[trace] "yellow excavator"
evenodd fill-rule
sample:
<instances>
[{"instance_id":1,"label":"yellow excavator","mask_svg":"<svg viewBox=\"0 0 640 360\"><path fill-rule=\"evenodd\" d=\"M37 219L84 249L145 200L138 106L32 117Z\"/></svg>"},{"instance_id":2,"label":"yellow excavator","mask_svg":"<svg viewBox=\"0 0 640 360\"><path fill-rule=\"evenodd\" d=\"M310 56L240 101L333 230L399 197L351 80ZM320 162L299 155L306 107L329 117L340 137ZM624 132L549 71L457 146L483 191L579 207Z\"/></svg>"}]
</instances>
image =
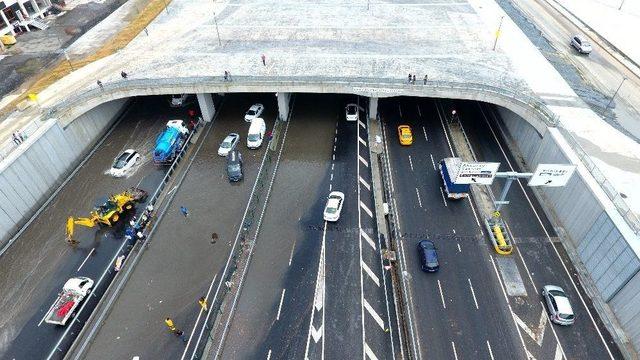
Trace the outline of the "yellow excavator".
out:
<instances>
[{"instance_id":1,"label":"yellow excavator","mask_svg":"<svg viewBox=\"0 0 640 360\"><path fill-rule=\"evenodd\" d=\"M89 217L75 218L71 216L67 219L66 230L66 241L72 244L77 243L73 238L75 225L78 225L92 228L100 224L108 226L112 226L120 219L124 212L133 208L135 204L146 200L147 192L138 188L132 188L120 193L111 195L102 205L96 206L94 210L90 212Z\"/></svg>"}]
</instances>

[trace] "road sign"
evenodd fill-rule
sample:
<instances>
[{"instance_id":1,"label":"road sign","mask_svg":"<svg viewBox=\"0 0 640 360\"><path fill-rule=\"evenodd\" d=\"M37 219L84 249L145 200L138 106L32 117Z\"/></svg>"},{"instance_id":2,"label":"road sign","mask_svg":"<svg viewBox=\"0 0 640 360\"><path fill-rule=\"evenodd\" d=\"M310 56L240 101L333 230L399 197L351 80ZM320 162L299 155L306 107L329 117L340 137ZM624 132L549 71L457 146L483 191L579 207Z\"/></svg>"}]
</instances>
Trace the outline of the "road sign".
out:
<instances>
[{"instance_id":1,"label":"road sign","mask_svg":"<svg viewBox=\"0 0 640 360\"><path fill-rule=\"evenodd\" d=\"M558 164L539 164L536 169L533 175L530 179L528 183L529 186L537 186L558 187L565 186L573 174L576 168L576 165Z\"/></svg>"},{"instance_id":2,"label":"road sign","mask_svg":"<svg viewBox=\"0 0 640 360\"><path fill-rule=\"evenodd\" d=\"M478 184L491 185L500 164L496 162L461 162L460 167L453 182L456 184Z\"/></svg>"}]
</instances>

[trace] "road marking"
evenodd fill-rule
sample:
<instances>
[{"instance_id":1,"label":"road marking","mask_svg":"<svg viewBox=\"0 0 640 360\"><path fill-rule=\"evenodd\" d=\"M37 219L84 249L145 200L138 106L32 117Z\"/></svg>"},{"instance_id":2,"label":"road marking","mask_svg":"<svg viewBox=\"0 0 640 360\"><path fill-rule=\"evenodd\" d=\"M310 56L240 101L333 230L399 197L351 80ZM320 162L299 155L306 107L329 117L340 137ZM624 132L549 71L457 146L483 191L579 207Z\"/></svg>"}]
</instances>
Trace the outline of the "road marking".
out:
<instances>
[{"instance_id":1,"label":"road marking","mask_svg":"<svg viewBox=\"0 0 640 360\"><path fill-rule=\"evenodd\" d=\"M369 347L367 343L365 341L364 346L365 354L370 358L368 359L374 360L378 360L378 359L371 349Z\"/></svg>"},{"instance_id":2,"label":"road marking","mask_svg":"<svg viewBox=\"0 0 640 360\"><path fill-rule=\"evenodd\" d=\"M419 104L416 104L418 113L420 118L421 116L422 118L421 110Z\"/></svg>"},{"instance_id":3,"label":"road marking","mask_svg":"<svg viewBox=\"0 0 640 360\"><path fill-rule=\"evenodd\" d=\"M558 342L556 349L554 357L554 360L560 360L564 358L564 355L561 347L559 343Z\"/></svg>"},{"instance_id":4,"label":"road marking","mask_svg":"<svg viewBox=\"0 0 640 360\"><path fill-rule=\"evenodd\" d=\"M452 347L455 360L458 360L457 352L456 350L455 343L452 341L451 343Z\"/></svg>"},{"instance_id":5,"label":"road marking","mask_svg":"<svg viewBox=\"0 0 640 360\"><path fill-rule=\"evenodd\" d=\"M370 209L361 201L360 204L361 208L363 208L368 215L372 218L373 218L373 215Z\"/></svg>"},{"instance_id":6,"label":"road marking","mask_svg":"<svg viewBox=\"0 0 640 360\"><path fill-rule=\"evenodd\" d=\"M277 314L276 320L279 320L283 303L284 298L286 290L287 289L283 289L282 292L280 301Z\"/></svg>"},{"instance_id":7,"label":"road marking","mask_svg":"<svg viewBox=\"0 0 640 360\"><path fill-rule=\"evenodd\" d=\"M468 277L468 281L472 295L476 309L480 310L479 309L479 308L475 293L474 289L471 282L469 278Z\"/></svg>"},{"instance_id":8,"label":"road marking","mask_svg":"<svg viewBox=\"0 0 640 360\"><path fill-rule=\"evenodd\" d=\"M542 308L543 316L545 316L549 320L549 324L557 344L556 350L556 354L555 355L557 359L558 347L562 356L562 357L566 359L566 354L565 354L563 349L556 332L548 317L549 316L542 302L540 300L540 304Z\"/></svg>"},{"instance_id":9,"label":"road marking","mask_svg":"<svg viewBox=\"0 0 640 360\"><path fill-rule=\"evenodd\" d=\"M457 247L459 252L461 253L461 247L459 243L457 243Z\"/></svg>"},{"instance_id":10,"label":"road marking","mask_svg":"<svg viewBox=\"0 0 640 360\"><path fill-rule=\"evenodd\" d=\"M529 326L514 313L513 315L516 322L525 332L527 334L539 345L537 346L542 346L546 326L547 318L546 313L543 307L542 312L537 329L535 331L528 327Z\"/></svg>"},{"instance_id":11,"label":"road marking","mask_svg":"<svg viewBox=\"0 0 640 360\"><path fill-rule=\"evenodd\" d=\"M448 207L444 193L444 192L441 186L439 187L441 194L444 206L447 207Z\"/></svg>"},{"instance_id":12,"label":"road marking","mask_svg":"<svg viewBox=\"0 0 640 360\"><path fill-rule=\"evenodd\" d=\"M358 140L359 138L360 143L362 143L366 148L367 146L367 145L366 141L359 137Z\"/></svg>"},{"instance_id":13,"label":"road marking","mask_svg":"<svg viewBox=\"0 0 640 360\"><path fill-rule=\"evenodd\" d=\"M410 167L412 171L414 170L412 160L411 155L408 156L409 159Z\"/></svg>"},{"instance_id":14,"label":"road marking","mask_svg":"<svg viewBox=\"0 0 640 360\"><path fill-rule=\"evenodd\" d=\"M296 238L294 236L294 240L291 251L288 263L288 266L291 266L292 259L294 252L296 242Z\"/></svg>"},{"instance_id":15,"label":"road marking","mask_svg":"<svg viewBox=\"0 0 640 360\"><path fill-rule=\"evenodd\" d=\"M359 177L359 179L363 186L365 186L366 189L370 191L371 189L370 185L361 177Z\"/></svg>"},{"instance_id":16,"label":"road marking","mask_svg":"<svg viewBox=\"0 0 640 360\"><path fill-rule=\"evenodd\" d=\"M336 125L335 134L337 135L338 133L338 129ZM337 136L336 137L337 140Z\"/></svg>"},{"instance_id":17,"label":"road marking","mask_svg":"<svg viewBox=\"0 0 640 360\"><path fill-rule=\"evenodd\" d=\"M332 173L334 171L335 163L332 163L331 168Z\"/></svg>"},{"instance_id":18,"label":"road marking","mask_svg":"<svg viewBox=\"0 0 640 360\"><path fill-rule=\"evenodd\" d=\"M472 210L473 214L477 224L481 229L482 231L482 228L480 224L479 219L478 217L475 209L472 202L471 197L467 197L468 201L469 199L470 206Z\"/></svg>"},{"instance_id":19,"label":"road marking","mask_svg":"<svg viewBox=\"0 0 640 360\"><path fill-rule=\"evenodd\" d=\"M428 142L428 138L427 134L426 129L424 126L422 127L424 136L426 141Z\"/></svg>"},{"instance_id":20,"label":"road marking","mask_svg":"<svg viewBox=\"0 0 640 360\"><path fill-rule=\"evenodd\" d=\"M402 105L398 104L398 108L400 117L402 118L402 113L401 106Z\"/></svg>"},{"instance_id":21,"label":"road marking","mask_svg":"<svg viewBox=\"0 0 640 360\"><path fill-rule=\"evenodd\" d=\"M310 334L313 339L315 343L319 343L318 342L322 337L324 330L323 325L320 326L320 328L316 329L315 328L312 324L310 327ZM308 359L308 355L309 354L305 355L305 359Z\"/></svg>"},{"instance_id":22,"label":"road marking","mask_svg":"<svg viewBox=\"0 0 640 360\"><path fill-rule=\"evenodd\" d=\"M333 173L331 173L330 176L330 181L334 180L333 179Z\"/></svg>"},{"instance_id":23,"label":"road marking","mask_svg":"<svg viewBox=\"0 0 640 360\"><path fill-rule=\"evenodd\" d=\"M360 126L361 126L366 129L366 127L365 123L360 120L358 120Z\"/></svg>"},{"instance_id":24,"label":"road marking","mask_svg":"<svg viewBox=\"0 0 640 360\"><path fill-rule=\"evenodd\" d=\"M78 273L80 270L84 265L88 259L92 254L95 250L95 248L92 248L91 250L80 265L77 270Z\"/></svg>"},{"instance_id":25,"label":"road marking","mask_svg":"<svg viewBox=\"0 0 640 360\"><path fill-rule=\"evenodd\" d=\"M360 155L358 155L360 161L367 167L369 166L367 161Z\"/></svg>"},{"instance_id":26,"label":"road marking","mask_svg":"<svg viewBox=\"0 0 640 360\"><path fill-rule=\"evenodd\" d=\"M366 264L363 260L361 263L362 268L365 270L365 271L371 278L376 284L378 287L380 286L379 279L373 272Z\"/></svg>"},{"instance_id":27,"label":"road marking","mask_svg":"<svg viewBox=\"0 0 640 360\"><path fill-rule=\"evenodd\" d=\"M366 299L363 298L363 304L364 306L380 327L383 331L384 329L385 331L384 322L382 319L375 311L371 306Z\"/></svg>"},{"instance_id":28,"label":"road marking","mask_svg":"<svg viewBox=\"0 0 640 360\"><path fill-rule=\"evenodd\" d=\"M434 171L437 171L435 164L435 162L432 154L430 154L430 157Z\"/></svg>"},{"instance_id":29,"label":"road marking","mask_svg":"<svg viewBox=\"0 0 640 360\"><path fill-rule=\"evenodd\" d=\"M329 186L329 190L331 193L332 189L332 185L330 182Z\"/></svg>"},{"instance_id":30,"label":"road marking","mask_svg":"<svg viewBox=\"0 0 640 360\"><path fill-rule=\"evenodd\" d=\"M489 353L491 359L494 360L494 357L491 346L488 340L487 341L487 346Z\"/></svg>"},{"instance_id":31,"label":"road marking","mask_svg":"<svg viewBox=\"0 0 640 360\"><path fill-rule=\"evenodd\" d=\"M270 348L267 355L267 360L270 360L272 352L272 351Z\"/></svg>"},{"instance_id":32,"label":"road marking","mask_svg":"<svg viewBox=\"0 0 640 360\"><path fill-rule=\"evenodd\" d=\"M332 156L332 160L335 161L335 152Z\"/></svg>"},{"instance_id":33,"label":"road marking","mask_svg":"<svg viewBox=\"0 0 640 360\"><path fill-rule=\"evenodd\" d=\"M416 192L419 205L422 208L423 207L420 196L419 191L417 188L415 188Z\"/></svg>"},{"instance_id":34,"label":"road marking","mask_svg":"<svg viewBox=\"0 0 640 360\"><path fill-rule=\"evenodd\" d=\"M309 326L309 331L306 345L304 358L308 359L309 348L311 339L312 337L316 344L320 338L323 338L322 353L324 355L324 309L322 312L322 322L318 330L313 326L313 323L316 312L321 310L323 307L325 287L325 248L327 224L325 220L323 231L321 247L321 251L319 259L318 269L314 294L314 305L311 311L311 314Z\"/></svg>"},{"instance_id":35,"label":"road marking","mask_svg":"<svg viewBox=\"0 0 640 360\"><path fill-rule=\"evenodd\" d=\"M454 229L452 229L452 231L455 235L456 234L456 230Z\"/></svg>"},{"instance_id":36,"label":"road marking","mask_svg":"<svg viewBox=\"0 0 640 360\"><path fill-rule=\"evenodd\" d=\"M361 235L374 250L376 250L376 246L372 239L369 236L364 230L360 229L360 233Z\"/></svg>"},{"instance_id":37,"label":"road marking","mask_svg":"<svg viewBox=\"0 0 640 360\"><path fill-rule=\"evenodd\" d=\"M444 309L446 309L446 304L444 298L442 289L441 285L440 280L437 280L437 282L439 290L442 303Z\"/></svg>"},{"instance_id":38,"label":"road marking","mask_svg":"<svg viewBox=\"0 0 640 360\"><path fill-rule=\"evenodd\" d=\"M334 154L336 151L337 145L334 145L333 150Z\"/></svg>"}]
</instances>

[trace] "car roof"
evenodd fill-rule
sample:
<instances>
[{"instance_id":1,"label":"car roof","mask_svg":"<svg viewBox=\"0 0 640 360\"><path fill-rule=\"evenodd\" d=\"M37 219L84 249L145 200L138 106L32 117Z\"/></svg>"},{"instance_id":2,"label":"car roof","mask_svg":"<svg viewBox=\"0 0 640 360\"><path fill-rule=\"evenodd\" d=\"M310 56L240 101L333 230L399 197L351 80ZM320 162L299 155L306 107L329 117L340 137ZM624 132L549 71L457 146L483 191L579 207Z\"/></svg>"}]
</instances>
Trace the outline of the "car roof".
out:
<instances>
[{"instance_id":1,"label":"car roof","mask_svg":"<svg viewBox=\"0 0 640 360\"><path fill-rule=\"evenodd\" d=\"M258 107L262 107L263 105L259 103L255 103L257 104L253 104L250 108L251 109L257 109Z\"/></svg>"},{"instance_id":2,"label":"car roof","mask_svg":"<svg viewBox=\"0 0 640 360\"><path fill-rule=\"evenodd\" d=\"M556 302L558 308L558 312L562 314L573 314L573 311L569 301L567 297L561 296L555 296L554 298Z\"/></svg>"},{"instance_id":3,"label":"car roof","mask_svg":"<svg viewBox=\"0 0 640 360\"><path fill-rule=\"evenodd\" d=\"M338 207L340 203L340 199L332 198L330 198L327 203L327 207L336 208Z\"/></svg>"},{"instance_id":4,"label":"car roof","mask_svg":"<svg viewBox=\"0 0 640 360\"><path fill-rule=\"evenodd\" d=\"M421 247L425 248L425 247L429 248L431 247L435 248L435 244L430 240L428 240L424 239L426 240L422 240L418 243Z\"/></svg>"}]
</instances>

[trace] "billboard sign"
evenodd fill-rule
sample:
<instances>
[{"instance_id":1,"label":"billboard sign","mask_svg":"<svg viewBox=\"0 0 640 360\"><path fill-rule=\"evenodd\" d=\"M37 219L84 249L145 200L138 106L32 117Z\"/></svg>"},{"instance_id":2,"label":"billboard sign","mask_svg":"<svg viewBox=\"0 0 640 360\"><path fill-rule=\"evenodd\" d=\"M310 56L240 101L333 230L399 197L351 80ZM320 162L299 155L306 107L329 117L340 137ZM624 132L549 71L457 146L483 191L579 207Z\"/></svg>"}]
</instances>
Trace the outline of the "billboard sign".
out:
<instances>
[{"instance_id":1,"label":"billboard sign","mask_svg":"<svg viewBox=\"0 0 640 360\"><path fill-rule=\"evenodd\" d=\"M481 184L488 185L492 184L494 178L500 164L496 162L461 162L458 172L453 182L456 184Z\"/></svg>"},{"instance_id":2,"label":"billboard sign","mask_svg":"<svg viewBox=\"0 0 640 360\"><path fill-rule=\"evenodd\" d=\"M528 183L529 186L537 186L558 187L565 186L573 174L576 168L576 165L559 164L539 164L536 169L533 175L530 179Z\"/></svg>"}]
</instances>

